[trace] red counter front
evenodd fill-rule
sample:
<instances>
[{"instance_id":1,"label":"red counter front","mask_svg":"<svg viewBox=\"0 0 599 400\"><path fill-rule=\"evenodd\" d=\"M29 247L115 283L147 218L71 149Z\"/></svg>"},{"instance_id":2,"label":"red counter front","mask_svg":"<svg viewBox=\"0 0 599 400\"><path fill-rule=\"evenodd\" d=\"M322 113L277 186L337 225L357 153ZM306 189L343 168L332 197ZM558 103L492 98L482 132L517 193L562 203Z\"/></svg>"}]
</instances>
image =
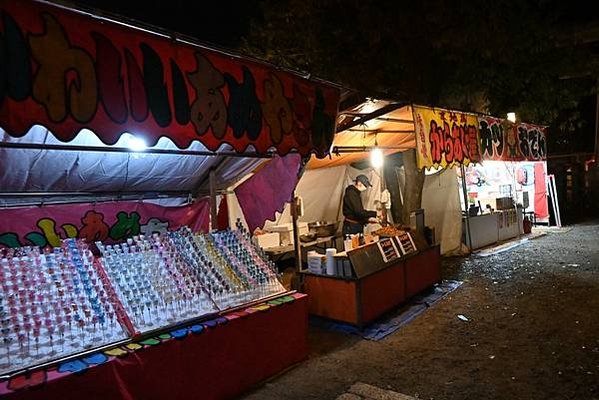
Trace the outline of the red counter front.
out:
<instances>
[{"instance_id":1,"label":"red counter front","mask_svg":"<svg viewBox=\"0 0 599 400\"><path fill-rule=\"evenodd\" d=\"M219 325L212 327L206 325L200 334L189 332L180 339L167 335L156 338L153 345L147 345L134 351L125 347L121 347L125 356L109 357L107 361L97 365L91 365L79 373L59 372L55 369L35 373L29 378L21 377L0 384L0 397L8 399L66 399L70 398L87 399L217 399L232 398L260 382L305 359L308 353L308 304L306 295L294 294L293 300L280 304L275 303L253 307L242 312L226 315ZM39 386L27 388L35 382Z\"/></svg>"},{"instance_id":2,"label":"red counter front","mask_svg":"<svg viewBox=\"0 0 599 400\"><path fill-rule=\"evenodd\" d=\"M361 326L374 320L411 297L441 280L441 259L439 246L433 246L401 259L381 270L360 278L350 279L330 276L305 273L303 290L308 296L310 314L328 318Z\"/></svg>"}]
</instances>

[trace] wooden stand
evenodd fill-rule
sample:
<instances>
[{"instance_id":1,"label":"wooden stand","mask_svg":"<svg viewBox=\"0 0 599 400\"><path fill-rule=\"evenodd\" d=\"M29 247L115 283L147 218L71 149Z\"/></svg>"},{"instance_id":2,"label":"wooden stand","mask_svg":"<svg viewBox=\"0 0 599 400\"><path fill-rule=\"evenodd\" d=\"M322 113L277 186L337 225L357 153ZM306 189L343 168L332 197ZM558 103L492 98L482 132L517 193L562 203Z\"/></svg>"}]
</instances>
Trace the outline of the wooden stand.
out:
<instances>
[{"instance_id":1,"label":"wooden stand","mask_svg":"<svg viewBox=\"0 0 599 400\"><path fill-rule=\"evenodd\" d=\"M438 245L423 250L411 255L403 257L385 268L363 277L350 279L304 272L304 293L308 294L309 308L310 314L350 323L361 327L377 318L416 294L440 281L441 277L441 264L440 249Z\"/></svg>"}]
</instances>

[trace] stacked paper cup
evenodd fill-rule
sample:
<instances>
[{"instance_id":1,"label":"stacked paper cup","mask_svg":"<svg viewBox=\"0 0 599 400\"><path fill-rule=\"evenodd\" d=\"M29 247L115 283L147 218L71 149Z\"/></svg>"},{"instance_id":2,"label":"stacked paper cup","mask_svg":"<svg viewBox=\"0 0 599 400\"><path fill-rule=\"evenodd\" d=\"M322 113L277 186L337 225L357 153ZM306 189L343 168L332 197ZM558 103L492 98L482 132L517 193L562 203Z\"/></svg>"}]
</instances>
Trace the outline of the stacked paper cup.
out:
<instances>
[{"instance_id":1,"label":"stacked paper cup","mask_svg":"<svg viewBox=\"0 0 599 400\"><path fill-rule=\"evenodd\" d=\"M335 275L335 261L334 256L337 252L335 248L327 248L326 251L326 271L327 275Z\"/></svg>"}]
</instances>

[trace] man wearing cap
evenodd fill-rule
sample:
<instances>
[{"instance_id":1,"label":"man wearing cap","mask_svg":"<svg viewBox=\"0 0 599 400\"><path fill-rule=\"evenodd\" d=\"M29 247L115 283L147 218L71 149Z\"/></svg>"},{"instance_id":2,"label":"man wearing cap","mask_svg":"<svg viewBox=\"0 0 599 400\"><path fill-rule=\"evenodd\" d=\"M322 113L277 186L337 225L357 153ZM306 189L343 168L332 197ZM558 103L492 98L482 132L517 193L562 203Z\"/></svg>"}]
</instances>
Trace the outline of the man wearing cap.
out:
<instances>
[{"instance_id":1,"label":"man wearing cap","mask_svg":"<svg viewBox=\"0 0 599 400\"><path fill-rule=\"evenodd\" d=\"M366 175L360 174L356 178L353 184L349 185L345 191L343 201L343 213L344 217L343 230L343 235L352 234L363 233L364 224L365 225L370 222L376 222L377 212L364 209L360 193L372 186Z\"/></svg>"}]
</instances>

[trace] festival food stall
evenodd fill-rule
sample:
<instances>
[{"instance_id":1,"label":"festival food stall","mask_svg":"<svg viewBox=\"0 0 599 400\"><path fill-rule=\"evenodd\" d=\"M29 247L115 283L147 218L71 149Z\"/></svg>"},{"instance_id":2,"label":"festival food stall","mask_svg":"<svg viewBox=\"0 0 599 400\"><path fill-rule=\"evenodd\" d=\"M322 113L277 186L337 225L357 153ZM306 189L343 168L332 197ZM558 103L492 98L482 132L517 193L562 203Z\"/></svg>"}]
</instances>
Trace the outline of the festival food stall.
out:
<instances>
[{"instance_id":1,"label":"festival food stall","mask_svg":"<svg viewBox=\"0 0 599 400\"><path fill-rule=\"evenodd\" d=\"M339 97L339 88L258 61L206 48L192 41L151 27L140 27L108 15L95 15L42 1L0 1L0 203L0 395L4 398L61 398L76 394L84 398L229 398L307 357L307 297L282 287L273 265L240 224L230 226L223 216L226 189L248 176L238 187L238 204L255 219L267 218L291 199L303 158L311 153L324 157L330 148Z\"/></svg>"},{"instance_id":2,"label":"festival food stall","mask_svg":"<svg viewBox=\"0 0 599 400\"><path fill-rule=\"evenodd\" d=\"M460 213L459 191L467 198L467 192L446 189L437 175L449 170L458 170L454 177L468 175L461 173L483 166L497 173L498 166L490 161L519 162L514 170L516 182L521 182L506 197L514 197L531 184L534 174L534 212L541 218L547 205L542 161L546 158L545 128L529 124L516 123L477 114L379 100L366 102L354 109L341 111L331 157L311 160L297 187L297 193L304 199L305 217L341 222L340 201L344 188L359 174L367 173L374 187L363 196L365 207L371 209L383 200L380 193L384 187L381 169L354 170L346 164L373 157L375 150L388 155L416 148L418 168L433 171L426 177L422 202L425 207L425 219L429 214L438 233L436 242L429 244L418 230L399 229L391 234L383 228L373 232L375 237L352 249L330 249L324 254L307 254L308 269L304 273L304 290L309 296L310 313L359 325L363 325L440 280L440 249L452 250L446 243L464 242L470 250L521 235L524 209L515 201L500 200L487 213ZM326 199L318 191L324 187L328 188ZM456 188L456 178L448 184Z\"/></svg>"},{"instance_id":3,"label":"festival food stall","mask_svg":"<svg viewBox=\"0 0 599 400\"><path fill-rule=\"evenodd\" d=\"M304 204L304 212L299 221L308 222L318 220L329 221L339 228L338 235L343 223L342 204L344 190L360 174L366 175L373 186L362 194L362 200L365 208L371 210L379 208L389 216L389 223L373 224L366 227L362 243L356 235L352 237L341 237L336 246L322 251L306 251L303 272L303 292L308 294L309 308L311 314L357 325L363 326L425 289L440 281L441 277L440 245L427 243L421 230L396 227L390 220L390 199L386 193L382 164L385 157L413 148L415 143L411 105L383 100L369 100L340 114L330 157L319 159L313 158L307 163L305 171L296 189ZM358 170L348 164L370 160L373 166Z\"/></svg>"},{"instance_id":4,"label":"festival food stall","mask_svg":"<svg viewBox=\"0 0 599 400\"><path fill-rule=\"evenodd\" d=\"M414 107L418 147L418 164L420 168L450 168L459 166L458 175L463 186L463 242L472 250L517 237L524 233L523 224L525 209L533 209L529 213L535 220L547 221L548 213L546 182L546 127L492 117L437 108Z\"/></svg>"}]
</instances>

